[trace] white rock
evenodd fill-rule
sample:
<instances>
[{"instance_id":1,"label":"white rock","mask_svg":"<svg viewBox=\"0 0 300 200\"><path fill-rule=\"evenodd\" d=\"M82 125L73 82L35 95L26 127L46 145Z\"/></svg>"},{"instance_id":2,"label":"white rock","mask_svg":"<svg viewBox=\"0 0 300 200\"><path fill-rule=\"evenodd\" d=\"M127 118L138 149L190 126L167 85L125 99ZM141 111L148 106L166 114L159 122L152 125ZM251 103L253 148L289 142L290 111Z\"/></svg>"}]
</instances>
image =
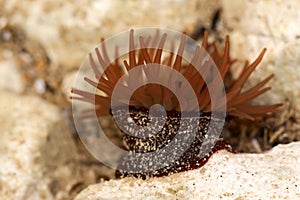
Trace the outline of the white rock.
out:
<instances>
[{"instance_id":1,"label":"white rock","mask_svg":"<svg viewBox=\"0 0 300 200\"><path fill-rule=\"evenodd\" d=\"M233 154L223 151L213 155L205 166L199 169L159 178L151 178L145 181L131 178L126 178L118 180L112 180L93 185L91 185L77 196L74 200L116 199L211 199L299 199L300 195L300 168L298 167L300 164L300 141L286 145L280 145L274 148L269 152L262 154Z\"/></svg>"},{"instance_id":2,"label":"white rock","mask_svg":"<svg viewBox=\"0 0 300 200\"><path fill-rule=\"evenodd\" d=\"M293 2L289 1L289 2L282 0L266 1L262 1L256 0L243 2L236 0L226 0L221 2L224 10L224 15L227 25L231 28L242 32L248 34L253 34L268 37L285 41L292 41L298 38L300 33L300 28L297 26L295 26L297 21L300 20L300 15L299 10L300 2L294 1Z\"/></svg>"},{"instance_id":3,"label":"white rock","mask_svg":"<svg viewBox=\"0 0 300 200\"><path fill-rule=\"evenodd\" d=\"M45 171L43 159L48 159L46 158L42 158L45 152L41 152L48 139L49 135L52 131L59 131L59 129L55 129L55 125L57 125L60 119L58 109L54 106L34 97L22 97L11 94L2 92L0 96L0 163L0 196L4 199L54 199L48 187L50 181L45 177ZM56 150L52 149L51 153L58 153L59 149ZM49 160L45 162L52 162Z\"/></svg>"},{"instance_id":4,"label":"white rock","mask_svg":"<svg viewBox=\"0 0 300 200\"><path fill-rule=\"evenodd\" d=\"M77 76L77 72L71 72L67 74L66 74L64 78L61 86L61 90L65 96L67 100L68 99L71 103L70 95L71 97L71 88L75 87L74 84L75 86L75 81Z\"/></svg>"},{"instance_id":5,"label":"white rock","mask_svg":"<svg viewBox=\"0 0 300 200\"><path fill-rule=\"evenodd\" d=\"M231 41L231 49L232 57L252 61L257 57L262 48L266 47L268 50L260 66L251 77L254 83L262 79L272 73L277 77L270 83L272 90L265 95L264 101L270 103L281 101L286 98L291 100L295 100L295 104L299 107L300 87L300 58L299 54L300 50L300 27L298 23L300 19L300 1L286 1L282 0L266 1L260 1L256 0L252 1L224 0L222 2L224 19L226 24L232 31L229 33Z\"/></svg>"},{"instance_id":6,"label":"white rock","mask_svg":"<svg viewBox=\"0 0 300 200\"><path fill-rule=\"evenodd\" d=\"M124 31L126 31L133 27L157 26L162 27L166 27L180 31L188 25L193 23L198 19L206 20L206 18L210 18L214 11L213 7L219 7L219 0L207 1L189 0L191 1L177 0L167 0L163 1L159 0L149 1L144 0L140 1L129 1L117 0L113 1L107 0L92 1L86 0L81 1L61 0L34 1L28 0L21 1L15 0L10 0L3 4L3 11L9 19L9 23L21 27L27 36L34 39L42 44L55 67L60 64L60 67L73 68L79 67L81 63L89 51L100 42L101 37L106 38Z\"/></svg>"},{"instance_id":7,"label":"white rock","mask_svg":"<svg viewBox=\"0 0 300 200\"><path fill-rule=\"evenodd\" d=\"M66 126L65 120L58 107L34 96L22 96L2 91L0 94L0 188L0 199L28 199L32 200L37 199L55 200L71 198L78 190L77 186L94 183L99 175L103 171L103 167L98 164L90 165L85 165L84 162L94 162L91 158L87 157L83 152L79 153L76 147L73 139ZM105 168L107 177L109 175L106 168Z\"/></svg>"},{"instance_id":8,"label":"white rock","mask_svg":"<svg viewBox=\"0 0 300 200\"><path fill-rule=\"evenodd\" d=\"M21 76L17 69L17 65L15 59L11 58L6 58L8 59L0 60L0 90L6 90L11 91L17 93L21 93L24 89L24 87Z\"/></svg>"}]
</instances>

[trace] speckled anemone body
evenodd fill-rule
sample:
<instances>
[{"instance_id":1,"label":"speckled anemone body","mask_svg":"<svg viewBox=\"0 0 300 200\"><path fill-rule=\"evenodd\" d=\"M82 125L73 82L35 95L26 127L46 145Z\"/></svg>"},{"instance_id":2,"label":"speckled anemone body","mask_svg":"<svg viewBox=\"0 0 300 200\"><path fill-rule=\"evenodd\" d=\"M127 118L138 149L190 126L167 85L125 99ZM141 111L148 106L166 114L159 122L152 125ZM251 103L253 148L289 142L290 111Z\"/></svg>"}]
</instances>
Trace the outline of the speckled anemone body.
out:
<instances>
[{"instance_id":1,"label":"speckled anemone body","mask_svg":"<svg viewBox=\"0 0 300 200\"><path fill-rule=\"evenodd\" d=\"M146 138L140 138L135 136L134 130L129 128L125 131L131 131L130 135L124 133L124 140L129 152L135 153L139 154L138 158L133 159L129 156L121 160L119 170L116 171L116 177L132 176L144 178L150 176L163 176L182 171L198 168L205 164L208 158L215 152L222 149L232 150L230 146L221 139L213 146L204 157L199 157L200 146L203 145L203 140L212 117L219 117L211 115L211 101L207 84L214 84L214 77L207 83L206 77L210 77L210 67L203 64L204 74L200 75L194 67L194 64L199 57L199 45L196 49L194 57L191 63L185 64L181 56L184 48L185 35L183 34L178 49L177 54L167 52L162 56L164 43L167 35L163 34L159 39L157 35L151 40L144 40L140 37L140 49L134 51L134 31L130 30L130 38L128 59L120 63L118 59L111 63L106 54L106 47L102 44L102 49L103 55L101 55L99 49L95 49L98 61L102 67L107 63L110 63L102 76L91 53L89 56L89 61L98 81L97 83L85 77L85 81L100 90L103 95L93 94L82 90L72 89L72 93L79 95L71 98L82 100L96 105L94 111L99 117L110 113L112 92L118 80L126 73L137 66L151 64L151 63L162 64L180 72L189 82L198 98L199 118L181 118L181 111L189 112L190 106L181 108L176 97L168 88L155 84L147 84L137 89L133 94L129 102L129 111L134 123L140 126L146 126L149 122L149 108L155 104L159 104L163 106L167 114L166 122L163 127L158 133L154 133ZM249 77L261 61L267 49L263 49L256 60L250 64L246 62L239 77L226 86L227 115L235 117L245 118L252 120L263 115L275 112L281 104L267 105L255 105L249 104L251 100L271 89L262 87L274 76L271 75L248 90L242 92L242 89ZM150 161L155 164L156 160L148 160L142 155L145 153L156 151L168 145L171 140L178 134L184 135L196 129L197 134L189 147L185 147L186 151L172 164L156 170L145 170L140 173L132 173L122 170L122 166L126 166L126 168L144 168ZM215 63L223 80L234 62L229 55L229 37L226 38L224 52L220 52L214 43L208 43L208 37L207 32L205 32L201 47L207 51ZM124 115L121 105L115 117L121 121L125 121L129 119L122 118ZM178 129L180 122L182 126L186 126L186 131L183 133L179 132ZM191 127L193 120L198 120L199 127ZM158 48L147 48L148 42L152 42ZM177 148L184 147L185 143L177 143ZM156 158L161 159L173 159L171 158ZM145 75L147 79L147 73Z\"/></svg>"}]
</instances>

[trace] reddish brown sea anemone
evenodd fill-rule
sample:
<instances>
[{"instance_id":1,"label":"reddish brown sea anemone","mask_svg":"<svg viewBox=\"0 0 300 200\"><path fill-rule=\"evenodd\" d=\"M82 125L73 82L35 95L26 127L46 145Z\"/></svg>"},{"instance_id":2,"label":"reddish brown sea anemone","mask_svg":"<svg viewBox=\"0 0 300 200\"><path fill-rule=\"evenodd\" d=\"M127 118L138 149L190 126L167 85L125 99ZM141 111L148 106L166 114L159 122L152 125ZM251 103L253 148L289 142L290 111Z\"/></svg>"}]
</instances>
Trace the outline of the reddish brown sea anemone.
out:
<instances>
[{"instance_id":1,"label":"reddish brown sea anemone","mask_svg":"<svg viewBox=\"0 0 300 200\"><path fill-rule=\"evenodd\" d=\"M201 114L199 121L199 127L197 138L192 143L186 152L174 163L170 166L157 170L149 171L145 173L132 174L129 172L118 170L116 174L119 177L131 175L138 176L160 176L191 169L197 168L203 165L211 154L219 149L229 147L223 142L218 142L214 148L203 158L199 158L199 148L202 144L207 125L211 119L212 105L211 99L209 91L209 86L217 88L221 82L212 76L211 68L208 62L201 64L202 72L200 75L195 66L203 58L200 52L200 48L203 48L210 56L217 67L223 82L235 60L231 59L230 54L230 46L229 37L226 37L224 51L222 52L217 48L214 42L208 43L208 34L205 32L201 47L197 46L194 57L190 63L186 63L183 59L182 54L186 44L186 36L184 33L176 53L170 52L163 52L166 34L157 34L152 38L139 38L140 49L133 48L138 44L134 44L134 31L130 30L128 59L121 62L117 59L111 62L104 42L100 49L95 49L97 61L89 53L89 62L92 69L98 82L95 82L86 77L85 81L102 92L95 94L74 88L72 89L72 93L78 95L71 98L88 102L94 104L94 109L86 113L87 117L89 112L95 112L98 117L110 114L112 95L114 89L120 78L134 68L141 65L160 64L167 66L181 73L190 84L197 97L196 101L187 97L182 100L184 103L179 104L175 94L167 88L161 85L155 84L146 84L136 90L131 97L129 103L118 98L120 105L128 106L135 123L144 127L149 121L148 116L150 107L155 104L159 104L163 106L167 113L168 118L164 127L165 131L147 138L141 138L137 137L133 134L124 136L124 140L127 145L129 151L141 153L151 152L166 146L172 139L178 130L180 118L180 112L185 111L193 111L196 107ZM253 120L258 117L275 112L281 104L267 105L252 105L251 100L271 89L270 87L264 88L265 84L273 77L273 74L269 76L246 91L242 90L249 77L261 61L266 51L264 48L255 61L250 64L246 62L241 73L237 79L230 82L226 87L226 95L220 96L220 103L225 99L226 105L227 115L237 117ZM135 166L137 163L129 159L120 161L120 165L126 165ZM146 79L154 75L146 71L142 72ZM105 69L103 75L99 69L97 62ZM129 82L135 81L138 77L129 77ZM158 48L149 48L149 43L153 46ZM149 162L146 161L141 158L140 162ZM124 85L124 91L126 91L126 85ZM166 79L172 78L167 76ZM157 70L157 74L161 73Z\"/></svg>"},{"instance_id":2,"label":"reddish brown sea anemone","mask_svg":"<svg viewBox=\"0 0 300 200\"><path fill-rule=\"evenodd\" d=\"M147 63L161 63L181 72L190 83L199 98L199 107L202 112L210 112L210 98L205 80L195 69L192 63L185 65L182 64L182 58L179 53L174 57L173 52L161 62L161 58L164 40L164 37L160 39L158 49L143 48L148 41L141 40L141 50L133 50L133 29L130 36L129 57L129 61L126 60L122 63L117 61L110 63L103 76L100 72L95 61L90 52L89 57L90 63L95 73L96 77L99 81L95 82L86 77L85 80L93 86L104 93L104 95L97 95L73 88L71 92L80 96L71 98L89 102L95 104L95 110L98 116L109 114L111 98L112 92L117 82L126 72L135 67ZM263 88L264 86L274 75L272 74L251 88L246 91L241 92L245 83L261 61L267 49L263 49L256 60L250 64L246 62L239 77L230 84L226 89L227 103L227 111L229 115L245 118L253 120L257 117L274 112L282 104L268 105L252 105L251 102L253 99L271 89L271 87ZM130 102L130 106L141 106L147 108L156 103L163 105L168 110L180 110L174 94L161 86L148 84L134 93ZM223 79L224 79L235 60L231 59L229 54L230 50L229 41L229 37L226 37L225 48L222 54L214 43L208 43L208 36L206 31L201 47L208 52L218 68ZM102 46L104 55L101 55L98 48L95 49L97 55L97 59L101 66L105 66L110 62L106 54L105 46ZM184 45L183 41L178 51L183 51ZM205 75L209 76L209 71L207 70ZM196 50L195 61L198 56ZM123 63L125 67L120 68Z\"/></svg>"}]
</instances>

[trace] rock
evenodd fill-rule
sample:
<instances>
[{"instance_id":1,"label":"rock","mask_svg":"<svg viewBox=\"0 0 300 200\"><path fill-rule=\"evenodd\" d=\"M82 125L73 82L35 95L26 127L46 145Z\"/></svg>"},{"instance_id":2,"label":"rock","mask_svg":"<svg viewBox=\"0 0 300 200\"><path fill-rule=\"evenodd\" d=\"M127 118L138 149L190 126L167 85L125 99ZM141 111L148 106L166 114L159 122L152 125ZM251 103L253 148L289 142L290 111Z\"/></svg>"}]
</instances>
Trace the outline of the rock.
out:
<instances>
[{"instance_id":1,"label":"rock","mask_svg":"<svg viewBox=\"0 0 300 200\"><path fill-rule=\"evenodd\" d=\"M78 195L74 200L97 199L219 199L223 198L228 199L298 199L300 196L300 168L298 167L300 163L299 152L300 154L300 142L296 142L285 145L279 145L268 152L263 154L232 154L225 151L221 151L213 155L205 166L199 169L159 178L152 178L145 180L131 178L127 178L116 180L105 181L99 184L91 185Z\"/></svg>"},{"instance_id":2,"label":"rock","mask_svg":"<svg viewBox=\"0 0 300 200\"><path fill-rule=\"evenodd\" d=\"M68 99L69 102L71 102L70 95L71 97L71 88L75 87L75 83L77 76L77 72L71 72L67 74L66 74L62 82L61 89L61 90L64 95L66 99Z\"/></svg>"},{"instance_id":3,"label":"rock","mask_svg":"<svg viewBox=\"0 0 300 200\"><path fill-rule=\"evenodd\" d=\"M69 132L62 114L58 106L48 103L44 100L34 96L23 96L1 91L0 96L0 177L0 193L1 199L69 199L80 190L83 186L96 182L99 177L105 177L101 173L109 176L107 169L94 160L84 154L84 149L79 150Z\"/></svg>"},{"instance_id":4,"label":"rock","mask_svg":"<svg viewBox=\"0 0 300 200\"><path fill-rule=\"evenodd\" d=\"M160 0L136 2L119 0L113 1L100 0L92 2L88 0L80 1L67 1L63 0L47 1L34 1L26 0L21 2L13 0L2 2L0 6L4 16L9 17L9 23L23 29L29 38L33 38L41 44L45 49L53 65L69 69L79 67L81 63L89 51L100 42L101 37L106 38L118 33L129 30L132 27L156 26L166 27L180 31L197 20L207 21L219 6L219 0L207 1L199 2L198 0L184 1L185 0L173 1L169 0L161 2Z\"/></svg>"},{"instance_id":5,"label":"rock","mask_svg":"<svg viewBox=\"0 0 300 200\"><path fill-rule=\"evenodd\" d=\"M16 65L16 61L12 58L8 58L6 59L0 60L0 90L6 90L17 93L21 93L24 89L23 82L21 77L17 69Z\"/></svg>"},{"instance_id":6,"label":"rock","mask_svg":"<svg viewBox=\"0 0 300 200\"><path fill-rule=\"evenodd\" d=\"M237 58L242 61L247 60L251 62L255 59L263 48L267 48L267 51L260 65L251 76L247 86L252 86L266 77L271 74L275 74L275 76L267 85L272 87L272 89L255 100L257 104L269 104L281 102L284 103L274 119L269 119L266 126L272 130L270 143L285 143L291 141L297 141L300 137L299 126L297 122L300 118L300 58L299 54L300 50L300 26L296 23L300 17L300 2L279 0L271 1L247 1L243 2L236 0L222 0L224 25L229 31L231 46L231 54L233 58ZM232 71L233 75L237 75L241 70L236 68Z\"/></svg>"},{"instance_id":7,"label":"rock","mask_svg":"<svg viewBox=\"0 0 300 200\"><path fill-rule=\"evenodd\" d=\"M50 140L49 135L54 132L61 135L61 139L65 138L57 125L60 119L58 109L54 106L47 103L38 98L29 96L21 97L8 93L1 93L0 102L0 138L0 163L0 196L4 199L54 199L48 187L50 180L44 177L46 168L42 166L45 162L50 163L55 162L54 156L67 156L58 148L45 149L47 140ZM53 155L47 159L43 157L45 154ZM69 146L71 150L75 147Z\"/></svg>"},{"instance_id":8,"label":"rock","mask_svg":"<svg viewBox=\"0 0 300 200\"><path fill-rule=\"evenodd\" d=\"M258 55L263 48L268 48L267 52L260 66L252 76L253 83L261 80L269 74L274 73L276 77L270 84L273 89L266 95L260 99L268 103L282 101L287 98L291 101L295 101L295 106L299 109L300 84L299 80L300 76L300 57L298 52L300 52L300 26L296 23L300 16L300 2L295 2L279 0L271 1L249 1L243 2L235 0L222 1L224 22L231 31L229 33L231 41L231 52L233 57L243 60L253 61Z\"/></svg>"}]
</instances>

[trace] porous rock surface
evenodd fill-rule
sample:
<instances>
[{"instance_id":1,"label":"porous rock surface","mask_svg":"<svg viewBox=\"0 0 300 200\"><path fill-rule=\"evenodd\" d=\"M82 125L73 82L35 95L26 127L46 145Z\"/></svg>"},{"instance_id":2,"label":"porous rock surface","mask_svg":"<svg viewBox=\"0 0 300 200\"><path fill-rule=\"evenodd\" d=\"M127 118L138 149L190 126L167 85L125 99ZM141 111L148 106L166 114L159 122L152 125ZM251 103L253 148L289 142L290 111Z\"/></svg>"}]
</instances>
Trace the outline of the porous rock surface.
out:
<instances>
[{"instance_id":1,"label":"porous rock surface","mask_svg":"<svg viewBox=\"0 0 300 200\"><path fill-rule=\"evenodd\" d=\"M263 154L232 154L225 151L221 151L213 155L205 166L199 169L159 178L152 178L145 180L130 178L106 181L99 184L91 185L80 193L74 200L127 199L208 199L300 199L300 168L298 167L300 163L300 142L296 142L285 145L279 145L270 151Z\"/></svg>"},{"instance_id":2,"label":"porous rock surface","mask_svg":"<svg viewBox=\"0 0 300 200\"><path fill-rule=\"evenodd\" d=\"M299 110L300 84L299 80L300 76L300 28L299 24L300 16L300 1L286 1L282 0L266 1L252 0L254 1L224 0L222 2L224 23L229 31L231 42L231 52L233 57L242 60L249 60L251 63L255 59L263 48L267 48L267 52L260 66L251 77L254 83L262 79L270 74L274 73L275 77L271 83L272 90L265 95L263 99L267 102L278 102L287 99L295 102L295 107Z\"/></svg>"},{"instance_id":3,"label":"porous rock surface","mask_svg":"<svg viewBox=\"0 0 300 200\"><path fill-rule=\"evenodd\" d=\"M128 31L132 27L147 27L151 26L171 28L181 32L184 27L194 23L199 19L207 21L219 6L219 0L205 1L192 0L188 1L179 0L179 1L168 0L162 1L158 0L150 1L144 0L140 1L118 0L111 1L103 0L93 1L85 0L81 1L63 0L55 0L35 1L27 0L23 1L13 0L0 2L0 9L9 19L10 25L19 26L24 30L27 37L32 38L40 42L45 49L54 67L60 66L68 69L73 68L77 68L90 50L100 42L101 37L106 38L124 31Z\"/></svg>"},{"instance_id":4,"label":"porous rock surface","mask_svg":"<svg viewBox=\"0 0 300 200\"><path fill-rule=\"evenodd\" d=\"M43 166L46 163L52 163L55 167L55 161L54 157L60 156L61 157L65 156L63 151L61 151L62 146L57 143L57 148L47 149L46 141L53 139L48 136L53 131L59 133L62 140L66 139L57 125L60 118L58 110L55 106L45 103L41 99L27 96L21 97L8 92L4 93L0 94L0 163L0 196L4 199L36 199L40 198L47 199L51 199L52 195L48 187L50 180L44 176L47 172ZM69 144L68 147L71 151L75 148ZM42 157L46 154L50 154L50 157Z\"/></svg>"},{"instance_id":5,"label":"porous rock surface","mask_svg":"<svg viewBox=\"0 0 300 200\"><path fill-rule=\"evenodd\" d=\"M15 59L11 58L6 58L8 59L0 59L0 90L4 90L11 91L16 93L20 93L24 90L24 86L22 84L22 80L20 75L17 70Z\"/></svg>"},{"instance_id":6,"label":"porous rock surface","mask_svg":"<svg viewBox=\"0 0 300 200\"><path fill-rule=\"evenodd\" d=\"M63 117L58 107L36 96L23 95L2 91L0 94L0 188L0 199L14 199L19 200L24 199L45 199L49 200L56 199L69 199L85 184L94 183L102 168L100 165L91 166L82 164L85 162L89 163L93 161L83 155L78 153L73 139L68 131Z\"/></svg>"}]
</instances>

